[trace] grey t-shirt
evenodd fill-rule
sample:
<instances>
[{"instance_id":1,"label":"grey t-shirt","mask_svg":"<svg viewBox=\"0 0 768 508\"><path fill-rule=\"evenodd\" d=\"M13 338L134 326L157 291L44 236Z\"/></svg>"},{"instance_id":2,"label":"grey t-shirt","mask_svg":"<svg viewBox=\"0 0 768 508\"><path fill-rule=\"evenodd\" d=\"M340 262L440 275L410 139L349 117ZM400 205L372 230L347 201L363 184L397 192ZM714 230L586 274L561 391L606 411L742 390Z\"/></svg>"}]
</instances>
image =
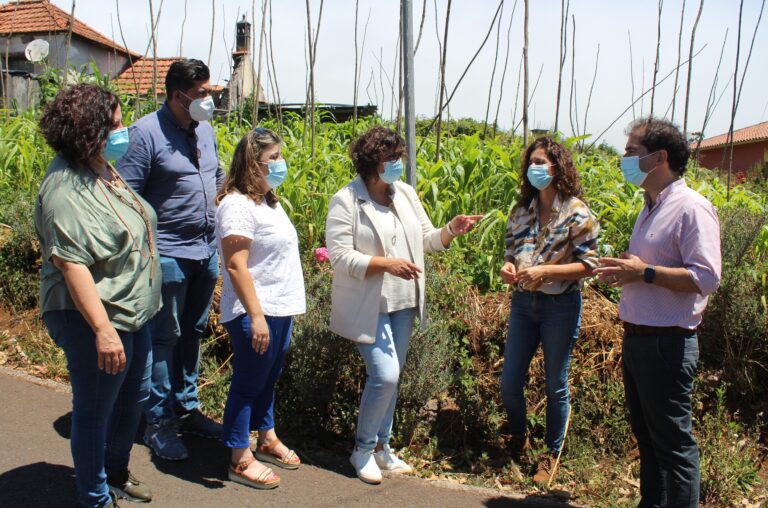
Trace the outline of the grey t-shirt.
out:
<instances>
[{"instance_id":1,"label":"grey t-shirt","mask_svg":"<svg viewBox=\"0 0 768 508\"><path fill-rule=\"evenodd\" d=\"M156 238L156 216L151 206L126 185L114 189L118 197L86 167L74 167L58 155L50 164L40 188L35 207L35 227L40 243L43 260L41 275L40 306L41 314L54 310L77 310L62 274L52 263L52 254L65 261L84 265L89 268L112 325L119 330L131 332L139 329L161 308L160 294L162 279L159 262L159 254L150 255L147 226L136 205L135 195L150 220L152 239Z\"/></svg>"}]
</instances>

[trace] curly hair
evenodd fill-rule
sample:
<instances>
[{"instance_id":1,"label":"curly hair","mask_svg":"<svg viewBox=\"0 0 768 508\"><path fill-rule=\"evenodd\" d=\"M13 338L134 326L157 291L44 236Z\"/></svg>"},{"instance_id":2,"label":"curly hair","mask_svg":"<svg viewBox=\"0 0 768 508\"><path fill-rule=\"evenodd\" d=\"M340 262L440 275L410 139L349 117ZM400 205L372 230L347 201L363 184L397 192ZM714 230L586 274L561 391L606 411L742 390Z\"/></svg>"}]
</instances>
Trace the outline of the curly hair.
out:
<instances>
[{"instance_id":1,"label":"curly hair","mask_svg":"<svg viewBox=\"0 0 768 508\"><path fill-rule=\"evenodd\" d=\"M113 116L119 105L119 99L115 94L103 88L90 84L82 83L60 90L52 102L46 106L39 122L39 129L50 146L70 163L84 163L101 153L101 144L107 139L109 133L113 128Z\"/></svg>"},{"instance_id":2,"label":"curly hair","mask_svg":"<svg viewBox=\"0 0 768 508\"><path fill-rule=\"evenodd\" d=\"M228 176L225 181L215 200L217 205L228 194L236 191L252 199L257 203L261 203L264 199L270 207L275 208L278 203L278 199L273 189L269 189L266 193L262 190L267 187L265 179L259 166L259 162L262 154L265 149L276 144L281 144L282 140L277 134L268 129L260 127L252 130L241 139L234 152Z\"/></svg>"},{"instance_id":3,"label":"curly hair","mask_svg":"<svg viewBox=\"0 0 768 508\"><path fill-rule=\"evenodd\" d=\"M377 168L380 163L402 156L404 142L401 136L392 130L381 126L375 126L364 133L352 142L349 148L350 157L357 173L365 180L377 174Z\"/></svg>"},{"instance_id":4,"label":"curly hair","mask_svg":"<svg viewBox=\"0 0 768 508\"><path fill-rule=\"evenodd\" d=\"M635 120L628 126L625 132L628 136L641 130L640 143L651 153L661 150L667 151L669 167L680 175L684 175L690 155L690 148L683 134L677 126L671 122L663 119L648 117Z\"/></svg>"},{"instance_id":5,"label":"curly hair","mask_svg":"<svg viewBox=\"0 0 768 508\"><path fill-rule=\"evenodd\" d=\"M578 172L573 163L571 152L548 135L537 139L528 147L523 158L521 170L521 179L522 185L519 198L515 207L528 207L539 192L528 180L527 171L533 152L538 149L543 149L554 168L554 175L552 184L561 198L577 197L582 198L583 192Z\"/></svg>"}]
</instances>

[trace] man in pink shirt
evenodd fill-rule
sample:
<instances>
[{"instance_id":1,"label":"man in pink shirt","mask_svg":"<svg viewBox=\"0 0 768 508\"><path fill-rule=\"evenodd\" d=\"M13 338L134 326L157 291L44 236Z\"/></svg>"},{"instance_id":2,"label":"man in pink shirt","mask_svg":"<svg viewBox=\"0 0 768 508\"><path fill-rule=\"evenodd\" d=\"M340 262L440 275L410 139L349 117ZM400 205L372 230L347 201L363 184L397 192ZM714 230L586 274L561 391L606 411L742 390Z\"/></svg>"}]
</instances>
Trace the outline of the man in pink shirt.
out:
<instances>
[{"instance_id":1,"label":"man in pink shirt","mask_svg":"<svg viewBox=\"0 0 768 508\"><path fill-rule=\"evenodd\" d=\"M628 250L619 258L601 258L601 266L593 271L613 287L622 287L619 315L624 323L623 354L623 376L631 426L637 440L640 453L640 507L697 507L699 496L699 450L692 433L691 396L698 357L697 329L709 295L717 289L720 281L721 261L719 223L715 209L709 201L687 186L683 177L690 153L686 140L677 127L668 121L645 117L632 123L627 130L628 138L621 164L626 181L645 189L645 204L636 221Z\"/></svg>"}]
</instances>

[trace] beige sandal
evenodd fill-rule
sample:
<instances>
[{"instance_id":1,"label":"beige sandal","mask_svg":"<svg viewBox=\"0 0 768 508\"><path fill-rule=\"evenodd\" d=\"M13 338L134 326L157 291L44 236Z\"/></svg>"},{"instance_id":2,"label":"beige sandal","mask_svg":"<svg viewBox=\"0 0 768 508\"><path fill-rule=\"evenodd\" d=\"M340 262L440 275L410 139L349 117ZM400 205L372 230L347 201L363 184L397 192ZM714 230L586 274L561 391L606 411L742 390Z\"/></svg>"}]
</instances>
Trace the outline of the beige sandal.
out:
<instances>
[{"instance_id":1,"label":"beige sandal","mask_svg":"<svg viewBox=\"0 0 768 508\"><path fill-rule=\"evenodd\" d=\"M294 451L289 449L288 453L283 457L279 457L274 451L276 447L283 443L278 439L276 439L269 445L258 445L257 448L253 451L254 455L258 460L276 465L279 467L290 470L298 469L301 462L298 456Z\"/></svg>"},{"instance_id":2,"label":"beige sandal","mask_svg":"<svg viewBox=\"0 0 768 508\"><path fill-rule=\"evenodd\" d=\"M257 489L275 489L280 483L280 478L271 468L267 467L259 474L255 480L245 477L244 472L256 459L252 457L237 464L230 464L228 472L229 480L238 483Z\"/></svg>"}]
</instances>

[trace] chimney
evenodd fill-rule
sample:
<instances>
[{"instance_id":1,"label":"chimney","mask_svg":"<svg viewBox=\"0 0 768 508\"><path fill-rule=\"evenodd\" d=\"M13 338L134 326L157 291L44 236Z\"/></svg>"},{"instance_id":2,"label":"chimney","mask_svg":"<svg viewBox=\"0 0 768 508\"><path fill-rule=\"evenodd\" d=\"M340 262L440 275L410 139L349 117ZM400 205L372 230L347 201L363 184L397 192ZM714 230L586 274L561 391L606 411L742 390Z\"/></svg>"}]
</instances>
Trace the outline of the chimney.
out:
<instances>
[{"instance_id":1,"label":"chimney","mask_svg":"<svg viewBox=\"0 0 768 508\"><path fill-rule=\"evenodd\" d=\"M239 55L250 53L251 37L251 24L246 20L246 16L244 13L242 18L243 19L236 23L236 48L235 53Z\"/></svg>"}]
</instances>

